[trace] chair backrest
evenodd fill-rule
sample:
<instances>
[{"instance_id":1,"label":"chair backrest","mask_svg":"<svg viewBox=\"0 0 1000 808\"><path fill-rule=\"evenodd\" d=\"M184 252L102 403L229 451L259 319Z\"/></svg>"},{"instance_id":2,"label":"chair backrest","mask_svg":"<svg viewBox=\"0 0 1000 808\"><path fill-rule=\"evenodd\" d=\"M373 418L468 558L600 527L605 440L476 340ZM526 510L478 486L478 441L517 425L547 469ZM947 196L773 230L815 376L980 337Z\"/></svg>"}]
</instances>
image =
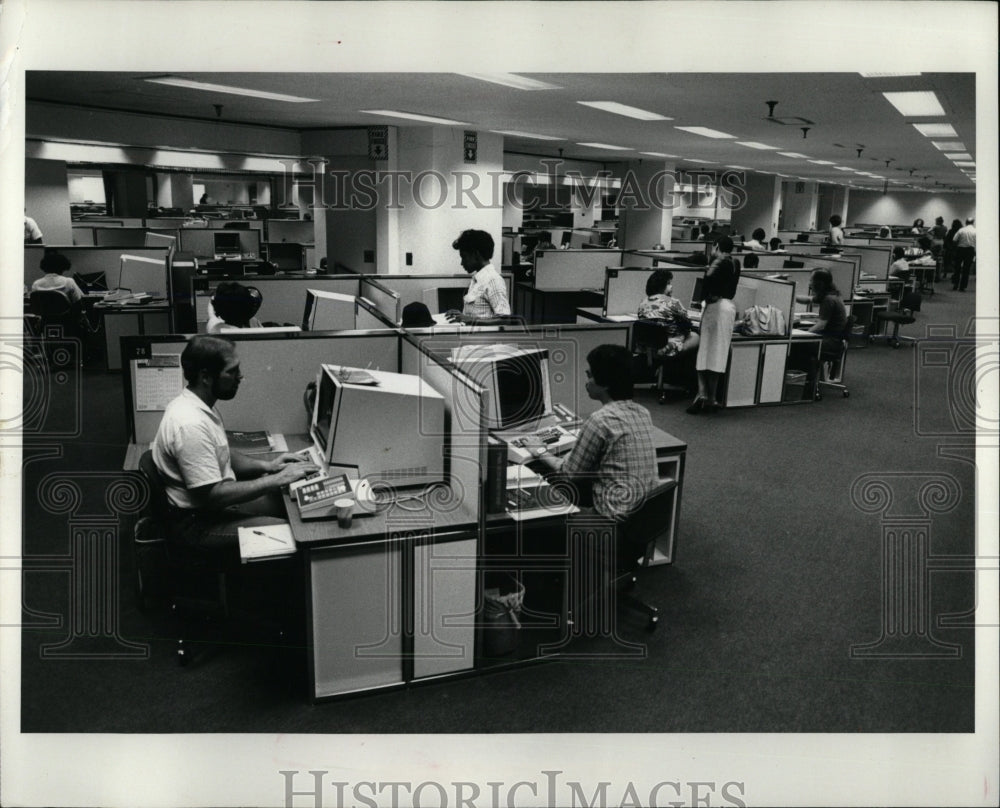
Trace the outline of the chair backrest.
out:
<instances>
[{"instance_id":1,"label":"chair backrest","mask_svg":"<svg viewBox=\"0 0 1000 808\"><path fill-rule=\"evenodd\" d=\"M922 295L917 291L913 290L909 290L904 293L899 307L903 309L908 309L912 311L920 311L922 302Z\"/></svg>"},{"instance_id":2,"label":"chair backrest","mask_svg":"<svg viewBox=\"0 0 1000 808\"><path fill-rule=\"evenodd\" d=\"M169 518L169 507L165 485L158 469L153 460L151 450L146 450L139 459L139 469L148 482L150 491L149 504L149 514L159 521L167 522Z\"/></svg>"},{"instance_id":3,"label":"chair backrest","mask_svg":"<svg viewBox=\"0 0 1000 808\"><path fill-rule=\"evenodd\" d=\"M629 515L620 526L620 533L627 544L636 547L647 548L659 537L669 535L672 528L672 520L671 515L677 482L672 480L659 484L649 492L640 507Z\"/></svg>"},{"instance_id":4,"label":"chair backrest","mask_svg":"<svg viewBox=\"0 0 1000 808\"><path fill-rule=\"evenodd\" d=\"M36 314L45 319L65 318L73 312L74 307L67 296L61 291L54 289L44 290L40 289L30 292L30 306L32 313Z\"/></svg>"},{"instance_id":5,"label":"chair backrest","mask_svg":"<svg viewBox=\"0 0 1000 808\"><path fill-rule=\"evenodd\" d=\"M665 321L656 319L641 319L635 321L632 326L632 346L634 351L645 348L659 349L667 344L670 334Z\"/></svg>"}]
</instances>

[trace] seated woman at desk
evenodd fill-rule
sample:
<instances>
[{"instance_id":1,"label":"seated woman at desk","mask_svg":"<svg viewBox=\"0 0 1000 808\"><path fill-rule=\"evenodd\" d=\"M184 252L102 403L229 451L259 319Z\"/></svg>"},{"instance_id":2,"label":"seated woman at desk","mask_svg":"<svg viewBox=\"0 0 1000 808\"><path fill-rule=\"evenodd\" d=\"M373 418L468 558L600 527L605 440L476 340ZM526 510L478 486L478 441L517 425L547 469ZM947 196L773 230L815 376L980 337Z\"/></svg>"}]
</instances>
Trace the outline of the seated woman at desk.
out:
<instances>
[{"instance_id":1,"label":"seated woman at desk","mask_svg":"<svg viewBox=\"0 0 1000 808\"><path fill-rule=\"evenodd\" d=\"M765 245L766 233L762 228L756 228L752 234L751 240L745 242L743 246L745 250L767 251L767 246Z\"/></svg>"},{"instance_id":2,"label":"seated woman at desk","mask_svg":"<svg viewBox=\"0 0 1000 808\"><path fill-rule=\"evenodd\" d=\"M239 328L261 328L261 322L254 316L261 306L262 300L258 291L234 282L224 282L219 284L209 304L209 317L206 328L208 334L218 333L227 325Z\"/></svg>"},{"instance_id":3,"label":"seated woman at desk","mask_svg":"<svg viewBox=\"0 0 1000 808\"><path fill-rule=\"evenodd\" d=\"M699 342L698 334L694 332L685 307L680 300L671 296L673 272L661 269L653 271L647 280L645 290L647 297L638 307L637 316L641 319L661 320L668 334L667 345L658 353L662 356L670 356L697 349Z\"/></svg>"},{"instance_id":4,"label":"seated woman at desk","mask_svg":"<svg viewBox=\"0 0 1000 808\"><path fill-rule=\"evenodd\" d=\"M822 358L836 358L840 355L847 324L846 308L829 270L821 268L813 271L810 280L812 302L819 305L817 319L809 331L823 335L821 351Z\"/></svg>"},{"instance_id":5,"label":"seated woman at desk","mask_svg":"<svg viewBox=\"0 0 1000 808\"><path fill-rule=\"evenodd\" d=\"M901 246L897 246L893 248L892 255L893 261L890 266L889 271L889 276L904 280L908 280L911 276L911 272L908 261L905 257L906 250Z\"/></svg>"},{"instance_id":6,"label":"seated woman at desk","mask_svg":"<svg viewBox=\"0 0 1000 808\"><path fill-rule=\"evenodd\" d=\"M57 291L63 294L71 305L80 302L84 297L83 293L73 278L65 275L71 268L71 262L66 256L54 250L46 250L39 265L39 269L45 274L41 277L34 281L31 287L31 291Z\"/></svg>"}]
</instances>

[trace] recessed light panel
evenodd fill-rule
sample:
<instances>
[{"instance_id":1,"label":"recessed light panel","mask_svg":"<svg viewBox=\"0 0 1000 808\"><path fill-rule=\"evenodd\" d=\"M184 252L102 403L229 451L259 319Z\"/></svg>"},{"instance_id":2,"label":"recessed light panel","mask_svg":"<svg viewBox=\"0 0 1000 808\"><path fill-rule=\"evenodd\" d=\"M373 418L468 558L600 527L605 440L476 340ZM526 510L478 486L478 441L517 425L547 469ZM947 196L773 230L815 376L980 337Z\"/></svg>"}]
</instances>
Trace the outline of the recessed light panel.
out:
<instances>
[{"instance_id":1,"label":"recessed light panel","mask_svg":"<svg viewBox=\"0 0 1000 808\"><path fill-rule=\"evenodd\" d=\"M946 114L935 93L928 91L914 91L910 92L884 92L884 96L902 115L911 117L918 116L942 116Z\"/></svg>"},{"instance_id":2,"label":"recessed light panel","mask_svg":"<svg viewBox=\"0 0 1000 808\"><path fill-rule=\"evenodd\" d=\"M949 159L954 161L961 160L971 160L973 159L971 154L966 152L959 152L955 153L945 153L945 156Z\"/></svg>"},{"instance_id":3,"label":"recessed light panel","mask_svg":"<svg viewBox=\"0 0 1000 808\"><path fill-rule=\"evenodd\" d=\"M552 141L564 140L564 138L552 136L536 134L518 131L492 130L494 133L509 136L526 138L539 140Z\"/></svg>"},{"instance_id":4,"label":"recessed light panel","mask_svg":"<svg viewBox=\"0 0 1000 808\"><path fill-rule=\"evenodd\" d=\"M942 138L957 137L957 133L951 124L945 123L917 123L913 125L916 130L926 137Z\"/></svg>"},{"instance_id":5,"label":"recessed light panel","mask_svg":"<svg viewBox=\"0 0 1000 808\"><path fill-rule=\"evenodd\" d=\"M662 120L671 120L673 119L657 113L611 101L578 101L579 104L607 112L635 119L647 121Z\"/></svg>"},{"instance_id":6,"label":"recessed light panel","mask_svg":"<svg viewBox=\"0 0 1000 808\"><path fill-rule=\"evenodd\" d=\"M619 151L630 151L630 147L621 147L619 146L606 144L589 142L579 143L576 145L592 148Z\"/></svg>"},{"instance_id":7,"label":"recessed light panel","mask_svg":"<svg viewBox=\"0 0 1000 808\"><path fill-rule=\"evenodd\" d=\"M821 165L834 165L834 161L818 160L809 160L809 162L814 164Z\"/></svg>"},{"instance_id":8,"label":"recessed light panel","mask_svg":"<svg viewBox=\"0 0 1000 808\"><path fill-rule=\"evenodd\" d=\"M960 141L953 140L951 141L932 141L932 145L938 149L944 151L964 151L966 148L964 144Z\"/></svg>"},{"instance_id":9,"label":"recessed light panel","mask_svg":"<svg viewBox=\"0 0 1000 808\"><path fill-rule=\"evenodd\" d=\"M306 103L317 102L318 99L308 98L226 85L195 81L172 76L161 76L143 79L147 82L190 89L251 97L263 99L293 103Z\"/></svg>"},{"instance_id":10,"label":"recessed light panel","mask_svg":"<svg viewBox=\"0 0 1000 808\"><path fill-rule=\"evenodd\" d=\"M715 139L732 139L736 136L726 133L706 127L697 126L687 127L677 126L676 129L698 135Z\"/></svg>"},{"instance_id":11,"label":"recessed light panel","mask_svg":"<svg viewBox=\"0 0 1000 808\"><path fill-rule=\"evenodd\" d=\"M426 115L401 111L387 110L359 110L363 113L407 120L412 120L430 123L448 125L459 125L466 126L470 125L469 123Z\"/></svg>"},{"instance_id":12,"label":"recessed light panel","mask_svg":"<svg viewBox=\"0 0 1000 808\"><path fill-rule=\"evenodd\" d=\"M778 147L771 146L761 143L757 142L753 142L737 141L737 144L747 147L759 150L777 150Z\"/></svg>"},{"instance_id":13,"label":"recessed light panel","mask_svg":"<svg viewBox=\"0 0 1000 808\"><path fill-rule=\"evenodd\" d=\"M808 159L806 155L798 153L792 152L778 152L778 154L791 158L795 158Z\"/></svg>"},{"instance_id":14,"label":"recessed light panel","mask_svg":"<svg viewBox=\"0 0 1000 808\"><path fill-rule=\"evenodd\" d=\"M536 90L548 90L561 89L559 86L545 82L509 73L460 73L460 75L479 80L527 91Z\"/></svg>"},{"instance_id":15,"label":"recessed light panel","mask_svg":"<svg viewBox=\"0 0 1000 808\"><path fill-rule=\"evenodd\" d=\"M653 157L666 158L677 158L677 155L663 153L651 152L640 152L640 154Z\"/></svg>"}]
</instances>

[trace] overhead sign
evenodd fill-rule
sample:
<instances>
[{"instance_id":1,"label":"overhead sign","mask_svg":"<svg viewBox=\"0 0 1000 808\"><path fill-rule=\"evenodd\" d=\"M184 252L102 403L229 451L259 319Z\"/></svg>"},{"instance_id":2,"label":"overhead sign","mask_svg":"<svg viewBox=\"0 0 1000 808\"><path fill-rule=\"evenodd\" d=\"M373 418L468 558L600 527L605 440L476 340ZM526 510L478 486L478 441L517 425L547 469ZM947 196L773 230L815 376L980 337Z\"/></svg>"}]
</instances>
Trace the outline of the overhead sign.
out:
<instances>
[{"instance_id":1,"label":"overhead sign","mask_svg":"<svg viewBox=\"0 0 1000 808\"><path fill-rule=\"evenodd\" d=\"M374 126L367 129L368 135L368 155L371 160L388 160L388 126Z\"/></svg>"},{"instance_id":2,"label":"overhead sign","mask_svg":"<svg viewBox=\"0 0 1000 808\"><path fill-rule=\"evenodd\" d=\"M467 163L477 163L478 141L478 136L476 131L465 130L464 135L464 161Z\"/></svg>"}]
</instances>

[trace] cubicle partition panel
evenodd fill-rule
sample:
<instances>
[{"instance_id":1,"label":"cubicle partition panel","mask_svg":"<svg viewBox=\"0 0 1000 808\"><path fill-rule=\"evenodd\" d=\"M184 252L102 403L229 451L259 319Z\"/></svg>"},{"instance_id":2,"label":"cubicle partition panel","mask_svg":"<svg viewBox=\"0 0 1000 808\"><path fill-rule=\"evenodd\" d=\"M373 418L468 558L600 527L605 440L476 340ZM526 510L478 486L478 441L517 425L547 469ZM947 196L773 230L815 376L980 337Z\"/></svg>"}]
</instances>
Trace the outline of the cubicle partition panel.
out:
<instances>
[{"instance_id":1,"label":"cubicle partition panel","mask_svg":"<svg viewBox=\"0 0 1000 808\"><path fill-rule=\"evenodd\" d=\"M579 250L553 250L536 253L534 287L543 291L561 290L566 291L603 290L604 272L607 267L617 268L622 266L623 251L615 249L583 249Z\"/></svg>"},{"instance_id":2,"label":"cubicle partition panel","mask_svg":"<svg viewBox=\"0 0 1000 808\"><path fill-rule=\"evenodd\" d=\"M355 318L357 330L370 330L392 328L396 325L389 321L379 310L373 303L362 297L356 297L356 311Z\"/></svg>"},{"instance_id":3,"label":"cubicle partition panel","mask_svg":"<svg viewBox=\"0 0 1000 808\"><path fill-rule=\"evenodd\" d=\"M266 236L267 243L277 243L286 242L312 245L315 241L315 223L312 221L275 219L267 221Z\"/></svg>"},{"instance_id":4,"label":"cubicle partition panel","mask_svg":"<svg viewBox=\"0 0 1000 808\"><path fill-rule=\"evenodd\" d=\"M80 225L74 224L72 227L72 242L74 246L96 246L94 231L95 227L91 225Z\"/></svg>"},{"instance_id":5,"label":"cubicle partition panel","mask_svg":"<svg viewBox=\"0 0 1000 808\"><path fill-rule=\"evenodd\" d=\"M238 278L218 275L192 276L191 291L195 306L196 330L203 333L208 317L208 304L218 284L225 281L234 281L250 286L255 286L261 293L263 302L256 316L263 322L275 322L301 325L304 317L307 289L311 288L358 297L359 291L359 277L355 275L315 276L249 276Z\"/></svg>"},{"instance_id":6,"label":"cubicle partition panel","mask_svg":"<svg viewBox=\"0 0 1000 808\"><path fill-rule=\"evenodd\" d=\"M216 255L215 244L215 235L220 232L230 232L238 234L241 254L246 257L257 257L261 255L260 242L260 232L256 230L243 230L221 231L217 229L199 228L181 228L180 233L180 242L179 249L184 252L191 253L198 257L207 257Z\"/></svg>"},{"instance_id":7,"label":"cubicle partition panel","mask_svg":"<svg viewBox=\"0 0 1000 808\"><path fill-rule=\"evenodd\" d=\"M207 229L209 223L204 220L190 220L183 217L154 217L138 222L148 228L173 229Z\"/></svg>"},{"instance_id":8,"label":"cubicle partition panel","mask_svg":"<svg viewBox=\"0 0 1000 808\"><path fill-rule=\"evenodd\" d=\"M210 219L207 223L208 229L220 230L231 229L254 230L262 234L261 242L264 241L263 237L265 222L267 220L259 219Z\"/></svg>"},{"instance_id":9,"label":"cubicle partition panel","mask_svg":"<svg viewBox=\"0 0 1000 808\"><path fill-rule=\"evenodd\" d=\"M601 405L588 398L585 388L586 357L590 350L601 344L629 345L630 324L607 324L560 325L558 329L535 327L513 329L498 327L453 333L415 333L411 336L431 352L444 359L450 358L452 349L465 345L479 344L492 345L504 344L548 350L550 390L553 403L564 405L582 418L595 411Z\"/></svg>"},{"instance_id":10,"label":"cubicle partition panel","mask_svg":"<svg viewBox=\"0 0 1000 808\"><path fill-rule=\"evenodd\" d=\"M359 296L363 297L370 301L384 320L394 326L400 325L402 309L401 295L396 291L385 286L373 276L359 276Z\"/></svg>"},{"instance_id":11,"label":"cubicle partition panel","mask_svg":"<svg viewBox=\"0 0 1000 808\"><path fill-rule=\"evenodd\" d=\"M461 299L467 291L471 282L470 276L464 272L456 274L394 274L362 277L370 278L383 288L398 295L400 316L403 308L411 302L424 302L433 315L440 310L442 301L453 298L445 308L461 308ZM509 301L513 303L512 293L513 277L511 273L502 272L501 277L504 282Z\"/></svg>"},{"instance_id":12,"label":"cubicle partition panel","mask_svg":"<svg viewBox=\"0 0 1000 808\"><path fill-rule=\"evenodd\" d=\"M399 372L398 334L388 330L378 332L304 333L259 334L235 332L225 335L236 343L244 380L241 391L232 400L216 404L229 430L265 430L284 434L308 433L309 419L302 400L307 383L315 380L320 363L333 363ZM124 388L132 442L142 444L153 441L166 404L184 388L184 382L178 361L186 343L184 335L122 337Z\"/></svg>"},{"instance_id":13,"label":"cubicle partition panel","mask_svg":"<svg viewBox=\"0 0 1000 808\"><path fill-rule=\"evenodd\" d=\"M146 237L147 232L153 232L164 235L177 236L177 230L165 229L150 230L144 227L97 227L93 228L94 245L102 247L140 247L147 246ZM169 246L165 244L149 246Z\"/></svg>"},{"instance_id":14,"label":"cubicle partition panel","mask_svg":"<svg viewBox=\"0 0 1000 808\"><path fill-rule=\"evenodd\" d=\"M124 286L135 292L146 292L155 297L169 298L170 287L167 270L167 250L162 248L129 247L125 248L46 245L24 245L24 283L29 287L41 275L39 265L46 249L54 249L66 256L71 261L71 273L88 273L104 272L109 288ZM145 260L140 263L149 265L143 266L129 264L126 270L129 276L122 278L123 283L119 283L123 254Z\"/></svg>"},{"instance_id":15,"label":"cubicle partition panel","mask_svg":"<svg viewBox=\"0 0 1000 808\"><path fill-rule=\"evenodd\" d=\"M651 268L624 267L620 269L606 269L604 304L603 316L636 315L640 304L646 297L645 290L646 282L655 270ZM691 303L697 279L704 275L705 268L658 263L657 269L665 269L673 273L672 286L672 296L680 301L687 308Z\"/></svg>"}]
</instances>

